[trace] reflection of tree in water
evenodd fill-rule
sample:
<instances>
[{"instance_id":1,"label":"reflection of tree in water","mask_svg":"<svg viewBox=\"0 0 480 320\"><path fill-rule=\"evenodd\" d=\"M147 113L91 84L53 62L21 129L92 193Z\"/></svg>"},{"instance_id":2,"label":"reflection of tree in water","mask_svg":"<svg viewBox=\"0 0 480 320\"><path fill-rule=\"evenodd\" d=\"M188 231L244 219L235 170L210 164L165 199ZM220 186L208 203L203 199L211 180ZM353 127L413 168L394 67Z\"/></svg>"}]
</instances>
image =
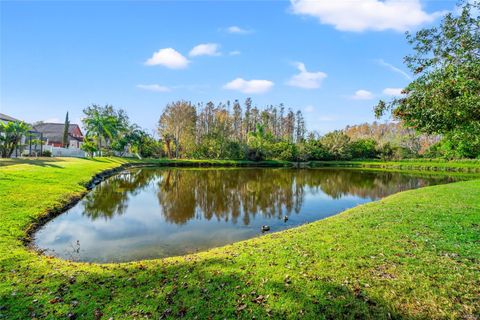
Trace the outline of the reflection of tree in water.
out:
<instances>
[{"instance_id":1,"label":"reflection of tree in water","mask_svg":"<svg viewBox=\"0 0 480 320\"><path fill-rule=\"evenodd\" d=\"M260 213L267 218L280 217L299 212L302 206L306 189L313 193L322 192L335 199L349 195L364 198L378 199L398 191L416 188L431 184L432 179L423 179L397 173L350 170L300 170L278 169L263 169L219 170L215 169L189 170L176 169L162 171L158 184L159 188L158 197L164 215L167 221L178 224L183 224L196 217L201 218L237 222L240 218L244 225L249 225L251 219Z\"/></svg>"},{"instance_id":2,"label":"reflection of tree in water","mask_svg":"<svg viewBox=\"0 0 480 320\"><path fill-rule=\"evenodd\" d=\"M379 199L394 193L406 190L418 188L437 183L445 183L452 180L447 177L442 176L423 178L405 174L391 172L371 171L350 170L346 169L342 170L337 170L320 170L321 174L314 174L308 173L302 177L303 184L308 186L312 189L319 188L326 194L334 199L338 199L344 196L354 196L362 198Z\"/></svg>"},{"instance_id":3,"label":"reflection of tree in water","mask_svg":"<svg viewBox=\"0 0 480 320\"><path fill-rule=\"evenodd\" d=\"M306 191L313 193L324 193L336 200L347 195L365 198L378 199L398 191L420 187L437 182L446 182L449 178L419 178L397 173L331 169L323 170L265 169L166 169L142 168L123 172L104 181L85 197L82 202L85 215L93 219L101 217L108 218L125 213L128 205L129 198L139 193L153 181L158 183L158 200L166 220L178 224L183 224L194 218L214 219L236 223L240 221L245 225L249 224L252 218L259 214L267 218L273 218L300 212Z\"/></svg>"},{"instance_id":4,"label":"reflection of tree in water","mask_svg":"<svg viewBox=\"0 0 480 320\"><path fill-rule=\"evenodd\" d=\"M232 220L235 224L240 217L244 224L249 224L250 219L260 212L267 217L280 217L285 214L289 214L294 210L298 212L302 206L303 194L303 187L296 184L291 170L261 169L253 169L237 170L168 170L163 172L160 180L158 197L167 221L182 224L193 218L198 214L209 220L213 218L227 221Z\"/></svg>"},{"instance_id":5,"label":"reflection of tree in water","mask_svg":"<svg viewBox=\"0 0 480 320\"><path fill-rule=\"evenodd\" d=\"M137 170L125 171L118 174L107 179L100 184L96 186L94 190L87 195L82 202L83 206L84 214L94 220L100 217L108 219L116 215L120 215L124 213L128 206L129 196L138 194L142 189L146 187L149 183L157 175L155 170L141 169Z\"/></svg>"}]
</instances>

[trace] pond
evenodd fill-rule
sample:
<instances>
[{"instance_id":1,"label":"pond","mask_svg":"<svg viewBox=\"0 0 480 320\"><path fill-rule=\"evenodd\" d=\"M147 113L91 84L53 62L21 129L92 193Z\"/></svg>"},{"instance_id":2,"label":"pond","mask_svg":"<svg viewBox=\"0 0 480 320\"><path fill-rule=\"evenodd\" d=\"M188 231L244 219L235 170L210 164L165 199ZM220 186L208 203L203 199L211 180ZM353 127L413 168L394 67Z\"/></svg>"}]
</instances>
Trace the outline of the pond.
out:
<instances>
[{"instance_id":1,"label":"pond","mask_svg":"<svg viewBox=\"0 0 480 320\"><path fill-rule=\"evenodd\" d=\"M35 245L47 254L75 261L102 262L121 262L181 255L220 246L261 235L263 226L269 226L271 233L325 218L355 206L375 200L400 191L454 181L451 177L433 175L417 176L409 174L351 169L320 168L316 169L262 168L161 168L145 167L126 170L106 180L97 186L73 207L44 225L35 235Z\"/></svg>"}]
</instances>

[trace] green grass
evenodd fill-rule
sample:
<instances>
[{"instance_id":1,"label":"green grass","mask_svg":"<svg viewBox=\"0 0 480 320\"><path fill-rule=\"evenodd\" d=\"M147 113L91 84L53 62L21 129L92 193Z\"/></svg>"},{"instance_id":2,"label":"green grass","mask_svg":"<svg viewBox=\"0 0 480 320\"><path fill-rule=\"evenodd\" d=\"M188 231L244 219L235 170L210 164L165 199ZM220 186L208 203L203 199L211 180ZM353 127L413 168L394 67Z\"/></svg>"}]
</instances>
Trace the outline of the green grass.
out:
<instances>
[{"instance_id":1,"label":"green grass","mask_svg":"<svg viewBox=\"0 0 480 320\"><path fill-rule=\"evenodd\" d=\"M67 203L69 199L82 195L85 191L84 185L95 173L118 166L128 160L116 159L62 159L0 160L0 297L0 319L27 319L34 318L63 319L70 313L78 319L175 318L222 319L226 318L331 319L340 318L403 319L477 319L480 315L480 180L473 180L403 192L376 202L353 208L333 217L304 226L188 256L130 263L101 265L71 262L43 256L25 247L24 242L29 226L50 211ZM458 168L463 166L450 162L450 167Z\"/></svg>"},{"instance_id":2,"label":"green grass","mask_svg":"<svg viewBox=\"0 0 480 320\"><path fill-rule=\"evenodd\" d=\"M465 172L480 172L480 160L463 160L449 161L438 159L427 159L423 160L419 159L410 159L412 160L391 161L369 160L347 161L314 161L310 162L310 166L328 166L351 167L355 167L389 169L416 170L449 171L450 172L454 171Z\"/></svg>"}]
</instances>

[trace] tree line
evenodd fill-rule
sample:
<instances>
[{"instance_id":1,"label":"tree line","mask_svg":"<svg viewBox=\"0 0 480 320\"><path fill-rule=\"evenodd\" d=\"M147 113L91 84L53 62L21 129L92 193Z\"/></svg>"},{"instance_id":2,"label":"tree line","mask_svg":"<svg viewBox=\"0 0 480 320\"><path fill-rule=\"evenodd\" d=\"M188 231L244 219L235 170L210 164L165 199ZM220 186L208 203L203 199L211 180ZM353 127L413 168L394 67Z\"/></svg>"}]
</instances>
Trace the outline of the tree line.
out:
<instances>
[{"instance_id":1,"label":"tree line","mask_svg":"<svg viewBox=\"0 0 480 320\"><path fill-rule=\"evenodd\" d=\"M440 142L440 136L424 134L404 126L399 122L363 124L351 126L322 135L314 132L307 132L302 112L284 108L283 104L275 106L271 105L264 108L252 107L252 100L248 97L242 104L238 101L215 104L212 102L195 104L182 100L170 103L166 106L159 118L157 130L159 135L158 139L130 122L126 112L109 105L103 106L94 105L87 107L84 111L85 116L83 120L87 134L82 148L91 154L114 155L136 154L141 157L211 159L228 159L257 161L266 160L304 161L324 160L381 159L385 160L424 157L429 157Z\"/></svg>"},{"instance_id":2,"label":"tree line","mask_svg":"<svg viewBox=\"0 0 480 320\"><path fill-rule=\"evenodd\" d=\"M195 105L187 101L177 101L167 105L159 120L158 127L158 133L164 142L167 156L173 158L241 159L260 160L278 157L281 152L295 145L304 141L306 132L304 119L301 111L294 112L290 109L286 110L283 104L276 106L271 105L263 109L253 106L251 98L247 98L243 105L238 101L216 104L209 102L205 104L201 103ZM275 153L275 148L282 149Z\"/></svg>"}]
</instances>

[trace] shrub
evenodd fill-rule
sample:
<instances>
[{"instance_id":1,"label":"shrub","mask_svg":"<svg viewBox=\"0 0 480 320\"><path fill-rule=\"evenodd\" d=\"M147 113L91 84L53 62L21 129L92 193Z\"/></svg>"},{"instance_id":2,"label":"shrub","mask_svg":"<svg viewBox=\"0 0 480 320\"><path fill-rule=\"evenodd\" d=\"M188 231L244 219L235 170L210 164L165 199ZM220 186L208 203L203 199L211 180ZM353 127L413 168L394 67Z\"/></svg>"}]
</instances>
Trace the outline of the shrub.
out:
<instances>
[{"instance_id":1,"label":"shrub","mask_svg":"<svg viewBox=\"0 0 480 320\"><path fill-rule=\"evenodd\" d=\"M266 158L266 156L264 152L259 148L249 148L247 152L247 159L251 161L256 161L256 162L265 160Z\"/></svg>"},{"instance_id":2,"label":"shrub","mask_svg":"<svg viewBox=\"0 0 480 320\"><path fill-rule=\"evenodd\" d=\"M376 158L377 156L377 144L375 140L371 138L367 138L369 139L360 139L353 141L350 145L351 154L353 158L358 159L369 159Z\"/></svg>"}]
</instances>

